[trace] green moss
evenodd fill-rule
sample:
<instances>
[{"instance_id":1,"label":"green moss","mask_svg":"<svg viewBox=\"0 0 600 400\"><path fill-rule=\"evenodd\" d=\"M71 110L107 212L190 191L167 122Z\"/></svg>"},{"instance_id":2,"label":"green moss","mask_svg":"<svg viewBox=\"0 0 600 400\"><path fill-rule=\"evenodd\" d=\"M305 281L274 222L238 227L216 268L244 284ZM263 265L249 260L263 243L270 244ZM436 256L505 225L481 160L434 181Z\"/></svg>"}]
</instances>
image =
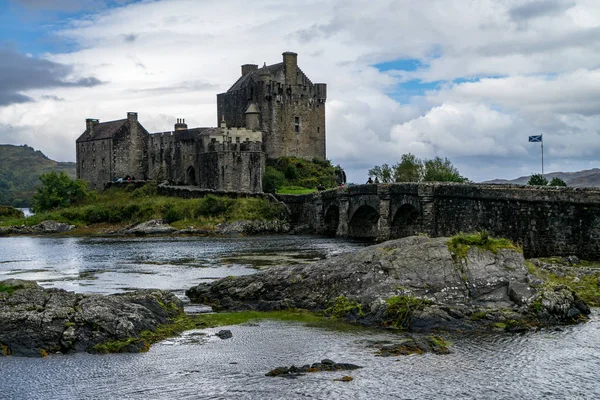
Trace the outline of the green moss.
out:
<instances>
[{"instance_id":1,"label":"green moss","mask_svg":"<svg viewBox=\"0 0 600 400\"><path fill-rule=\"evenodd\" d=\"M406 328L409 326L410 320L415 311L422 310L427 305L432 303L426 299L417 298L412 296L394 296L386 300L387 306L384 316L386 320L386 325L390 325L397 328Z\"/></svg>"},{"instance_id":2,"label":"green moss","mask_svg":"<svg viewBox=\"0 0 600 400\"><path fill-rule=\"evenodd\" d=\"M490 251L495 254L502 249L512 249L522 251L509 240L504 238L494 238L490 237L487 231L482 231L474 234L467 234L461 233L450 238L447 244L449 250L453 255L459 259L463 259L467 257L468 250L473 247Z\"/></svg>"},{"instance_id":3,"label":"green moss","mask_svg":"<svg viewBox=\"0 0 600 400\"><path fill-rule=\"evenodd\" d=\"M147 351L155 343L170 337L176 336L185 331L195 329L203 329L223 326L238 325L252 321L267 320L274 320L303 323L309 326L340 331L347 331L364 330L362 327L338 320L331 320L307 311L297 310L262 312L254 311L219 313L196 314L192 315L182 314L172 319L170 323L160 325L153 331L143 331L138 338L129 338L118 341L108 341L94 346L93 351L100 353L115 353L132 350L132 344L140 351Z\"/></svg>"},{"instance_id":4,"label":"green moss","mask_svg":"<svg viewBox=\"0 0 600 400\"><path fill-rule=\"evenodd\" d=\"M479 311L474 313L473 312L470 316L470 319L474 321L478 321L486 318L488 314L486 311Z\"/></svg>"},{"instance_id":5,"label":"green moss","mask_svg":"<svg viewBox=\"0 0 600 400\"><path fill-rule=\"evenodd\" d=\"M441 337L437 335L431 335L429 336L428 337L428 341L436 347L436 352L443 353L447 353L449 348L451 344L451 342L445 340Z\"/></svg>"},{"instance_id":6,"label":"green moss","mask_svg":"<svg viewBox=\"0 0 600 400\"><path fill-rule=\"evenodd\" d=\"M14 292L15 291L24 288L22 285L16 285L12 286L2 285L0 283L0 293L5 292L6 294L7 292L9 296L13 294Z\"/></svg>"},{"instance_id":7,"label":"green moss","mask_svg":"<svg viewBox=\"0 0 600 400\"><path fill-rule=\"evenodd\" d=\"M332 304L323 311L326 316L331 316L337 318L342 318L346 317L350 315L357 316L363 316L364 314L362 309L362 305L343 296L339 296L331 303Z\"/></svg>"},{"instance_id":8,"label":"green moss","mask_svg":"<svg viewBox=\"0 0 600 400\"><path fill-rule=\"evenodd\" d=\"M564 285L568 287L572 290L591 307L600 307L600 288L598 285L598 274L590 274L581 276L577 276L572 273L564 276L560 276L546 271L541 270L536 267L531 262L527 262L528 269L530 274L546 282L546 284L555 285ZM541 310L541 303L538 308ZM545 260L549 260L547 257Z\"/></svg>"}]
</instances>

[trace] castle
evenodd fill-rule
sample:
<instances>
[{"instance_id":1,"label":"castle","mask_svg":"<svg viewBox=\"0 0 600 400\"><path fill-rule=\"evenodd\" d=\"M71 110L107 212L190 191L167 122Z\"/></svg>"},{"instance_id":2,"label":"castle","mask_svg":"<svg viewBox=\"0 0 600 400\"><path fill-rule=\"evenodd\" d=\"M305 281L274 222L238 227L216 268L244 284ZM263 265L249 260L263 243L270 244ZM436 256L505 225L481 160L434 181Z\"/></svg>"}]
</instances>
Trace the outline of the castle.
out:
<instances>
[{"instance_id":1,"label":"castle","mask_svg":"<svg viewBox=\"0 0 600 400\"><path fill-rule=\"evenodd\" d=\"M189 129L184 119L177 119L173 131L149 133L138 120L137 112L129 112L126 119L104 122L93 119L86 119L86 129L76 141L77 177L89 182L93 189L102 189L105 183L127 176L140 180L155 179L172 183L197 186L207 189L252 192L262 192L262 180L266 158L293 156L310 160L314 158L325 159L325 117L326 83L313 84L297 65L297 53L284 52L283 62L259 68L254 64L241 65L241 76L228 91L217 95L217 109L218 127Z\"/></svg>"}]
</instances>

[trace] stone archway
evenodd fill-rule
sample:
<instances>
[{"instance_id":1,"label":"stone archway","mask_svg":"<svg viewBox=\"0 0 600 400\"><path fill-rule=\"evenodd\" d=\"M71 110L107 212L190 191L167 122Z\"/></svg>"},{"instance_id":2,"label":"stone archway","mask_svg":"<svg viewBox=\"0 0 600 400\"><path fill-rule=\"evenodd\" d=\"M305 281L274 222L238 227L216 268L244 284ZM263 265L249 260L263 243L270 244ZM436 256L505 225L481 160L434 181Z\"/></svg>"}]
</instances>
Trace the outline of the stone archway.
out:
<instances>
[{"instance_id":1,"label":"stone archway","mask_svg":"<svg viewBox=\"0 0 600 400\"><path fill-rule=\"evenodd\" d=\"M376 238L378 235L378 229L379 213L372 207L368 205L362 205L355 211L351 217L348 228L348 234L350 237L363 238Z\"/></svg>"},{"instance_id":2,"label":"stone archway","mask_svg":"<svg viewBox=\"0 0 600 400\"><path fill-rule=\"evenodd\" d=\"M188 185L197 185L196 179L196 175L194 167L191 166L187 168L186 175L186 179L185 183Z\"/></svg>"},{"instance_id":3,"label":"stone archway","mask_svg":"<svg viewBox=\"0 0 600 400\"><path fill-rule=\"evenodd\" d=\"M410 204L403 204L397 211L392 221L390 232L391 238L399 238L414 235L420 232L421 228L421 216L417 208Z\"/></svg>"},{"instance_id":4,"label":"stone archway","mask_svg":"<svg viewBox=\"0 0 600 400\"><path fill-rule=\"evenodd\" d=\"M323 233L326 235L335 236L339 223L339 207L335 205L331 205L327 210L324 216L323 224L324 228Z\"/></svg>"}]
</instances>

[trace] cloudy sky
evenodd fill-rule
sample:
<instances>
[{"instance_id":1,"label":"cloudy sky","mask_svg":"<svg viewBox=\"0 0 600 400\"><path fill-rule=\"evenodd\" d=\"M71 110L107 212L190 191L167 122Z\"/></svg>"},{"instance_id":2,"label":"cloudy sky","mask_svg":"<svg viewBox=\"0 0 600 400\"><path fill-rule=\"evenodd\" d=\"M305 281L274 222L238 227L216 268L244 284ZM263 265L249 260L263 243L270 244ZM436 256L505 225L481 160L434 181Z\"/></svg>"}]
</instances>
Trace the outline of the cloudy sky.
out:
<instances>
[{"instance_id":1,"label":"cloudy sky","mask_svg":"<svg viewBox=\"0 0 600 400\"><path fill-rule=\"evenodd\" d=\"M85 118L97 118L103 121L125 118L127 111L137 111L141 122L150 132L170 130L177 118L185 118L189 126L216 126L216 94L227 90L239 76L241 63L280 63L282 51L298 52L300 66L313 82L328 83L327 118L327 157L347 170L349 181L363 183L369 168L383 163L394 164L407 151L423 158L447 157L472 181L515 177L541 172L540 145L527 142L529 135L544 134L545 171L572 171L600 167L600 1L594 0L311 0L302 1L246 0L0 0L0 144L28 144L59 161L75 160L75 140L85 128Z\"/></svg>"}]
</instances>

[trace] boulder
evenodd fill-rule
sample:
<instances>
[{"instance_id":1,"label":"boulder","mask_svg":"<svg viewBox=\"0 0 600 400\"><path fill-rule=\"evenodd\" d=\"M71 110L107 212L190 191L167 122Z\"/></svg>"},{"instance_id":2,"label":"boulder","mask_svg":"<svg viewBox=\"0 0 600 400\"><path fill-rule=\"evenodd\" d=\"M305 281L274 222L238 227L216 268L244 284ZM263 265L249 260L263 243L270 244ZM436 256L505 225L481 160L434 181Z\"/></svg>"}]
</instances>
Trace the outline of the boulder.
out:
<instances>
[{"instance_id":1,"label":"boulder","mask_svg":"<svg viewBox=\"0 0 600 400\"><path fill-rule=\"evenodd\" d=\"M119 232L125 234L146 235L156 235L173 233L178 230L165 223L161 218L156 220L152 220L129 227Z\"/></svg>"},{"instance_id":2,"label":"boulder","mask_svg":"<svg viewBox=\"0 0 600 400\"><path fill-rule=\"evenodd\" d=\"M141 341L131 340L140 337L143 331L153 331L161 324L168 323L171 318L182 313L182 302L174 294L165 291L148 289L130 293L109 295L84 295L57 289L43 289L34 282L18 280L0 281L0 355L43 356L52 352L70 353L80 351L95 352L102 351L98 346L108 342L123 341L122 352L139 352L147 349L146 344Z\"/></svg>"},{"instance_id":3,"label":"boulder","mask_svg":"<svg viewBox=\"0 0 600 400\"><path fill-rule=\"evenodd\" d=\"M276 310L297 308L316 311L368 325L379 325L427 331L438 328L459 330L498 326L514 326L516 321L531 325L574 322L589 314L589 308L567 287L558 288L534 287L522 254L514 249L499 249L495 253L472 245L460 258L448 249L448 238L431 238L418 236L399 239L378 244L351 253L305 265L275 267L253 275L226 278L210 283L204 283L190 289L185 293L193 302L211 304L215 310Z\"/></svg>"}]
</instances>

